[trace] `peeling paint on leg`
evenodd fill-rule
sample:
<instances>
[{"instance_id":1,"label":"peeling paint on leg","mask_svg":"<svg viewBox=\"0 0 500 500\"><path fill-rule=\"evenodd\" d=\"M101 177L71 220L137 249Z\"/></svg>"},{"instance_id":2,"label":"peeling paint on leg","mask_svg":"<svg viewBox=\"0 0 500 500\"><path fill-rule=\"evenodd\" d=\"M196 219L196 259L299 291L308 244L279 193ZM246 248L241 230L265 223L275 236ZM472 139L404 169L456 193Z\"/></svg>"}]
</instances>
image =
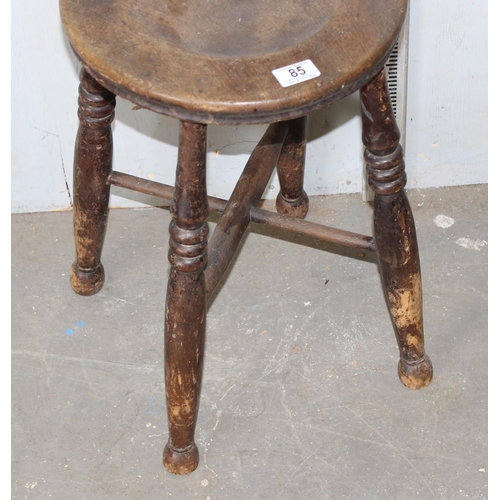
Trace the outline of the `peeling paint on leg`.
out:
<instances>
[{"instance_id":1,"label":"peeling paint on leg","mask_svg":"<svg viewBox=\"0 0 500 500\"><path fill-rule=\"evenodd\" d=\"M398 328L405 329L411 328L421 330L422 326L422 291L420 274L415 274L409 277L407 287L399 289L393 289L388 291L388 296L392 314L395 322ZM415 344L414 339L409 343Z\"/></svg>"}]
</instances>

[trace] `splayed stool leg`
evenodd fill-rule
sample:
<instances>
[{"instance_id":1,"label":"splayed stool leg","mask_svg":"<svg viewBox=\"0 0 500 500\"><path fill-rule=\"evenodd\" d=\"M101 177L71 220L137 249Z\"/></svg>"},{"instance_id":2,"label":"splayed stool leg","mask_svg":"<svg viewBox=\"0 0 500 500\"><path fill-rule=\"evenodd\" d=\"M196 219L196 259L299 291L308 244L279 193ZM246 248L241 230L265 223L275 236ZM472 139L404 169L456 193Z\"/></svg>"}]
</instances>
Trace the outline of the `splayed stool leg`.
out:
<instances>
[{"instance_id":1,"label":"splayed stool leg","mask_svg":"<svg viewBox=\"0 0 500 500\"><path fill-rule=\"evenodd\" d=\"M398 375L404 385L413 389L418 389L426 386L431 382L433 374L432 364L424 349L421 275L417 240L412 212L404 190L406 178L402 147L399 143L400 135L392 110L384 73L383 71L360 90L362 109L363 131L363 142L365 146L365 160L369 177L369 182L375 194L374 205L374 217L375 237L378 249L380 270L387 300L397 339L400 352L400 360L398 366Z\"/></svg>"}]
</instances>

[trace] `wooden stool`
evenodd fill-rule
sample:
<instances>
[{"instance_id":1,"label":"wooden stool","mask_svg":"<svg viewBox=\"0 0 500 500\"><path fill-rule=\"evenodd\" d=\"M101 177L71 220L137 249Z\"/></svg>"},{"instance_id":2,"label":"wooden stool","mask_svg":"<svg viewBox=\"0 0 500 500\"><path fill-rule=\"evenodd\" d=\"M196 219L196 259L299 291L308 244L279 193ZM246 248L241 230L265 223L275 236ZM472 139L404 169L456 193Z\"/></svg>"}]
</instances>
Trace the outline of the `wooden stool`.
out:
<instances>
[{"instance_id":1,"label":"wooden stool","mask_svg":"<svg viewBox=\"0 0 500 500\"><path fill-rule=\"evenodd\" d=\"M194 437L201 387L207 300L226 271L250 220L378 254L387 300L400 351L398 373L403 385L415 389L428 385L432 378L432 365L424 350L420 265L413 217L404 189L406 181L400 135L393 115L383 69L406 16L406 0L257 0L246 2L230 0L84 0L60 0L60 9L67 36L82 65L78 115L81 122L76 141L74 165L74 212L76 259L71 271L71 285L78 294L92 295L103 287L104 271L100 259L106 224L110 184L172 200L169 260L171 265L166 304L165 343L165 379L170 436L163 455L164 466L171 472L184 475L196 469L199 457ZM306 116L356 91L360 89L365 156L370 184L375 193L374 208L375 238L304 221L309 201L303 189ZM112 125L116 94L152 111L178 118L181 122L175 188L112 170ZM206 132L208 123L227 125L270 123L269 128L253 152L229 201L207 196L205 179L206 159ZM275 166L281 183L276 213L256 208ZM207 219L210 209L222 215L209 243Z\"/></svg>"}]
</instances>

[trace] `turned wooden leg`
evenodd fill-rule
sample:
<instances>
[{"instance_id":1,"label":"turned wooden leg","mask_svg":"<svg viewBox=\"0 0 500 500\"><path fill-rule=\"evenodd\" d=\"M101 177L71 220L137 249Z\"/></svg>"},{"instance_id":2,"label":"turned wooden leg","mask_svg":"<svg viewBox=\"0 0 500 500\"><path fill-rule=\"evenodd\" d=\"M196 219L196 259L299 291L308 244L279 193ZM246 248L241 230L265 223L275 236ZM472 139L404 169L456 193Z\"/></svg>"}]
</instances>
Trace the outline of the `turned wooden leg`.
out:
<instances>
[{"instance_id":1,"label":"turned wooden leg","mask_svg":"<svg viewBox=\"0 0 500 500\"><path fill-rule=\"evenodd\" d=\"M115 95L104 88L82 68L80 76L78 117L80 122L75 144L73 189L74 203L74 233L76 249L76 259L71 268L70 280L73 290L82 295L91 295L96 293L102 288L104 281L104 270L100 261L106 226L110 188L106 181L111 170L112 158L112 141L111 124L114 118Z\"/></svg>"},{"instance_id":2,"label":"turned wooden leg","mask_svg":"<svg viewBox=\"0 0 500 500\"><path fill-rule=\"evenodd\" d=\"M205 270L207 258L208 225L206 221L209 213L205 178L206 156L206 125L181 121L179 152L173 201L171 207L170 242L169 259L171 267L166 304L165 345L165 377L170 437L163 454L163 464L168 471L178 474L188 474L197 468L199 457L194 437L200 395L205 336L206 314Z\"/></svg>"},{"instance_id":3,"label":"turned wooden leg","mask_svg":"<svg viewBox=\"0 0 500 500\"><path fill-rule=\"evenodd\" d=\"M378 249L381 274L400 350L400 360L398 366L398 374L403 384L409 388L416 389L427 386L432 380L433 371L431 362L424 349L421 276L417 240L412 212L404 190L406 179L402 147L399 143L400 135L393 113L383 70L360 91L361 97L363 129L363 139L369 182L375 193L374 206L375 237Z\"/></svg>"},{"instance_id":4,"label":"turned wooden leg","mask_svg":"<svg viewBox=\"0 0 500 500\"><path fill-rule=\"evenodd\" d=\"M276 200L276 208L279 213L292 216L303 219L307 214L309 206L308 196L303 189L306 143L306 131L307 117L303 117L289 121L288 132L277 165L277 169L280 186L280 191Z\"/></svg>"}]
</instances>

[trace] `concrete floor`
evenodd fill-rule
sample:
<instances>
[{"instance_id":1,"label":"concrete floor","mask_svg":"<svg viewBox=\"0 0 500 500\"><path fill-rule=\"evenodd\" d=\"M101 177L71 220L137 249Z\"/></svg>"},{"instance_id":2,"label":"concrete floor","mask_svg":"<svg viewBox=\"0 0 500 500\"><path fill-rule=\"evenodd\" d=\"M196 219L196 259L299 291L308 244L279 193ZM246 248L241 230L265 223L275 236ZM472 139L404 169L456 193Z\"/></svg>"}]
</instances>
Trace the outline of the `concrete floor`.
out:
<instances>
[{"instance_id":1,"label":"concrete floor","mask_svg":"<svg viewBox=\"0 0 500 500\"><path fill-rule=\"evenodd\" d=\"M423 276L426 347L434 365L434 383L420 391L410 391L399 382L396 371L398 352L374 260L327 245L316 245L305 238L271 237L271 231L254 226L227 279L210 306L203 391L196 437L201 457L199 468L189 476L173 476L164 471L161 458L167 435L163 381L163 313L167 274L168 211L156 208L111 210L103 261L107 275L103 290L94 297L80 297L70 289L68 272L74 256L71 212L16 215L12 217L12 498L17 499L273 499L487 499L487 185L409 192L417 224ZM309 218L357 232L371 233L371 207L355 195L312 198Z\"/></svg>"}]
</instances>

